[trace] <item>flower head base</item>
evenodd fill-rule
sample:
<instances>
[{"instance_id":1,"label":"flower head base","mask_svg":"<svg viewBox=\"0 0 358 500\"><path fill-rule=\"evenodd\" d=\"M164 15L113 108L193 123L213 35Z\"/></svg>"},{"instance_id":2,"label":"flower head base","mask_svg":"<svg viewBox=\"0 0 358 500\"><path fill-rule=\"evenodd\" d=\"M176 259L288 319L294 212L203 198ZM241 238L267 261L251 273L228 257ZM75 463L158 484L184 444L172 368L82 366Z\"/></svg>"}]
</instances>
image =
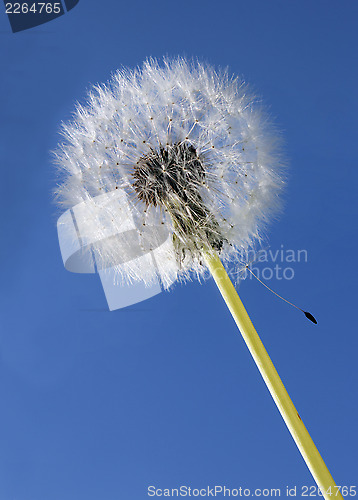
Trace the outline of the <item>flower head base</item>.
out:
<instances>
[{"instance_id":1,"label":"flower head base","mask_svg":"<svg viewBox=\"0 0 358 500\"><path fill-rule=\"evenodd\" d=\"M178 277L186 279L193 272L200 276L205 270L201 257L203 249L219 251L222 261L233 260L240 264L242 254L261 237L260 229L277 209L278 195L282 187L282 165L277 136L262 109L239 80L230 78L226 72L216 72L209 66L178 59L173 61L165 60L162 67L155 60L147 60L140 69L118 71L109 83L92 89L85 105L78 105L73 121L62 126L66 141L56 151L57 164L68 174L57 190L59 202L68 209L82 202L90 202L100 195L120 190L126 193L132 218L135 222L140 246L148 239L148 227L151 227L151 240L165 228L172 236L174 259L179 264ZM113 267L119 262L128 262L124 278L150 281L147 270L130 269L130 254L123 258L120 244L117 251L112 241L111 245L104 243L96 248L96 260L103 267ZM162 267L163 276L172 274L175 267L168 252L166 263ZM101 233L94 219L89 218L86 228L100 239ZM112 210L113 221L120 220L120 213Z\"/></svg>"}]
</instances>

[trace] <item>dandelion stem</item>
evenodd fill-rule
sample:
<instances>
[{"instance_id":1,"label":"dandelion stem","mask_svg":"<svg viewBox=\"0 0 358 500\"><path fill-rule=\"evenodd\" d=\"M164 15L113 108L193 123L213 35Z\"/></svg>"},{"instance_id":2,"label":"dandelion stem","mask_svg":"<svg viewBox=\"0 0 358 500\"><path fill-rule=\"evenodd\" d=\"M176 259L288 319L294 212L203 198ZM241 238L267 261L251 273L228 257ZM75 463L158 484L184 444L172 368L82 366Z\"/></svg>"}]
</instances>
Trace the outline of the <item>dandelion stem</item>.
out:
<instances>
[{"instance_id":1,"label":"dandelion stem","mask_svg":"<svg viewBox=\"0 0 358 500\"><path fill-rule=\"evenodd\" d=\"M204 258L225 301L262 376L292 436L323 495L326 500L331 500L332 496L338 499L343 499L330 473L300 417L283 384L270 358L243 305L239 296L218 256L213 252L204 252Z\"/></svg>"}]
</instances>

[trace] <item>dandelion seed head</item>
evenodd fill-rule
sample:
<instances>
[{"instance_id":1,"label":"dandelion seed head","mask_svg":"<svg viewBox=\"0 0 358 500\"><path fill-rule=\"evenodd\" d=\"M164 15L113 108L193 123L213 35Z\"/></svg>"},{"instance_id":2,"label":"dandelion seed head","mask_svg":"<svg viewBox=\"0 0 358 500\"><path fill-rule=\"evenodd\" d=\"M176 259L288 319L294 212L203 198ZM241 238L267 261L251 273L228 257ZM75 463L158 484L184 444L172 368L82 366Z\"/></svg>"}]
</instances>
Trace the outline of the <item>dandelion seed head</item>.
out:
<instances>
[{"instance_id":1,"label":"dandelion seed head","mask_svg":"<svg viewBox=\"0 0 358 500\"><path fill-rule=\"evenodd\" d=\"M136 228L134 248L146 251L163 242L166 234L171 234L176 264L169 251L162 255L160 264L164 281L175 272L184 280L194 275L205 275L205 265L201 257L203 249L214 249L225 263L231 261L242 267L243 254L261 238L266 224L278 210L284 170L279 137L264 110L245 84L237 78L230 77L227 71L216 71L211 66L179 58L160 62L150 59L135 70L124 69L117 71L109 82L91 89L84 104L78 104L72 120L62 125L63 140L54 154L61 176L56 192L58 203L67 210L83 202L95 207L98 196L125 191L129 209L128 214ZM107 229L98 224L98 217L88 215L85 230L99 242L94 249L101 267L112 267L121 262L121 272L127 280L151 281L151 271L130 264L132 257L130 246L107 237ZM111 221L119 233L123 228L123 207L111 208Z\"/></svg>"}]
</instances>

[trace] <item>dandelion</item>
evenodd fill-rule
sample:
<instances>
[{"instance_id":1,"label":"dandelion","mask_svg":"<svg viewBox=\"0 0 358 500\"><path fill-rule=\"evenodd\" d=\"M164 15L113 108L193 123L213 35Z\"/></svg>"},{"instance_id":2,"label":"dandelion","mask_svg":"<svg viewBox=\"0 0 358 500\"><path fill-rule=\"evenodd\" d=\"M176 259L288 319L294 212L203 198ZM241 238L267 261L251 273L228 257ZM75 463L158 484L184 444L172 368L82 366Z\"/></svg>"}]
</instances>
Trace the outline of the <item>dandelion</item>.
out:
<instances>
[{"instance_id":1,"label":"dandelion","mask_svg":"<svg viewBox=\"0 0 358 500\"><path fill-rule=\"evenodd\" d=\"M261 240L264 228L280 207L280 193L284 185L284 170L279 137L258 99L254 97L247 85L225 71L215 71L211 66L179 59L165 60L163 66L150 58L139 69L118 71L107 84L93 87L84 105L78 104L72 121L62 125L65 140L56 150L56 161L64 176L56 191L58 202L65 208L83 206L81 236L89 241L99 268L113 267L127 281L142 281L147 284L157 278L159 265L161 280L167 288L176 278L184 281L211 272L278 407L307 464L324 495L334 482L291 401L223 265L235 266L239 272L245 265L244 258L250 248ZM156 248L162 248L156 259L158 266L150 266L136 258Z\"/></svg>"}]
</instances>

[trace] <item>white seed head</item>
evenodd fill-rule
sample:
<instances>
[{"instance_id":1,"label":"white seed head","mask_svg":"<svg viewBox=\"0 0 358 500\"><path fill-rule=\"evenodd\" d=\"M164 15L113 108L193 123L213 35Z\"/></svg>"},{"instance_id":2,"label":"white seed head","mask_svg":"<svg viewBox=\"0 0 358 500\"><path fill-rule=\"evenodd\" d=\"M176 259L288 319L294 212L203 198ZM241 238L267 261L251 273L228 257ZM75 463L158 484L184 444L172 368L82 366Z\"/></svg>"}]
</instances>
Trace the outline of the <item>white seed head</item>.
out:
<instances>
[{"instance_id":1,"label":"white seed head","mask_svg":"<svg viewBox=\"0 0 358 500\"><path fill-rule=\"evenodd\" d=\"M56 191L58 203L66 209L84 202L97 213L88 212L85 229L99 242L94 248L98 265L103 268L121 264L119 272L128 280L152 280L151 272L132 262L139 248L149 250L165 241L166 235L170 234L176 265L169 250L160 257L162 281L172 282L173 273L178 272L179 278L187 280L193 273L199 276L205 273L205 263L201 257L203 249L217 251L224 262L234 261L241 268L246 251L261 239L262 229L279 207L279 195L283 185L284 163L282 159L278 134L259 103L242 81L230 77L227 71L215 71L211 66L179 59L164 61L162 65L150 58L137 70L119 70L107 84L93 87L84 105L78 104L72 121L61 126L64 139L55 153L56 162L63 175ZM119 244L115 239L107 237L108 227L102 227L98 220L98 196L117 191L126 194L127 211L121 203L111 206L111 223L120 234L126 225L126 217L136 226L135 234L127 230L126 244Z\"/></svg>"}]
</instances>

